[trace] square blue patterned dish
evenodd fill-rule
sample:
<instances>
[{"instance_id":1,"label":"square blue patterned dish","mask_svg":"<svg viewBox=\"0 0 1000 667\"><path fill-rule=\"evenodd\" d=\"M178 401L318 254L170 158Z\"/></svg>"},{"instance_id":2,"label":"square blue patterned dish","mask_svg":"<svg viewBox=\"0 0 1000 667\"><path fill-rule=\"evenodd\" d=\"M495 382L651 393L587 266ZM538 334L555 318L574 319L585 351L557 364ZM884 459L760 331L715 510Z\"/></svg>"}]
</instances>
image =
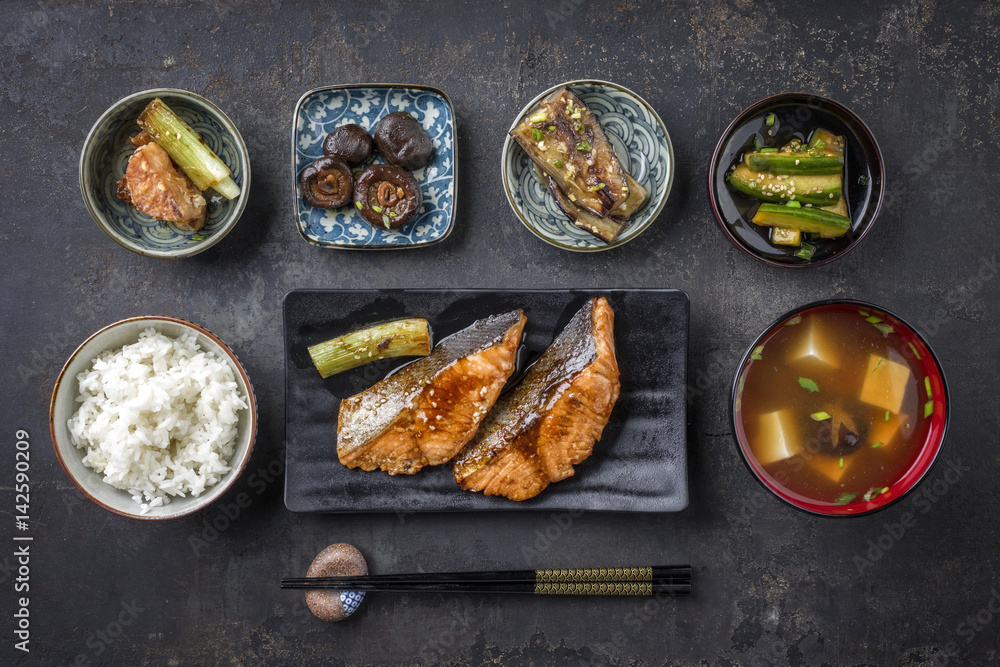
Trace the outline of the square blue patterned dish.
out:
<instances>
[{"instance_id":1,"label":"square blue patterned dish","mask_svg":"<svg viewBox=\"0 0 1000 667\"><path fill-rule=\"evenodd\" d=\"M428 86L357 84L319 88L305 93L298 101L293 118L292 155L294 203L298 230L306 241L318 246L347 249L384 249L425 247L443 241L450 233L454 223L457 189L456 166L457 144L454 109L444 92ZM423 191L423 204L417 218L407 225L393 231L373 227L351 206L328 210L311 207L304 199L299 180L302 171L314 160L323 156L322 143L327 134L344 125L354 123L371 132L380 118L395 111L404 111L415 117L431 138L436 151L430 163L413 173Z\"/></svg>"}]
</instances>

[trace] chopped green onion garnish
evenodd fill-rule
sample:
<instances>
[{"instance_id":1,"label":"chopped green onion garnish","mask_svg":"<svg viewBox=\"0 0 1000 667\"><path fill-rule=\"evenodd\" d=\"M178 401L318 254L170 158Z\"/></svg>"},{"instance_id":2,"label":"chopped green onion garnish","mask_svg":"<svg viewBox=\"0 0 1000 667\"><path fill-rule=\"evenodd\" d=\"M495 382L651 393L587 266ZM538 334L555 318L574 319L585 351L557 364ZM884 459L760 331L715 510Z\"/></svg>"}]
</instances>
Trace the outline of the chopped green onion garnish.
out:
<instances>
[{"instance_id":1,"label":"chopped green onion garnish","mask_svg":"<svg viewBox=\"0 0 1000 667\"><path fill-rule=\"evenodd\" d=\"M765 122L766 126L770 127L773 126L776 120L775 114L771 113L770 112L766 118Z\"/></svg>"},{"instance_id":2,"label":"chopped green onion garnish","mask_svg":"<svg viewBox=\"0 0 1000 667\"><path fill-rule=\"evenodd\" d=\"M771 148L761 148L759 152L762 153L773 153L778 152L778 148L769 147Z\"/></svg>"},{"instance_id":3,"label":"chopped green onion garnish","mask_svg":"<svg viewBox=\"0 0 1000 667\"><path fill-rule=\"evenodd\" d=\"M388 215L382 215L383 223L385 225L386 229L391 229L391 221Z\"/></svg>"},{"instance_id":4,"label":"chopped green onion garnish","mask_svg":"<svg viewBox=\"0 0 1000 667\"><path fill-rule=\"evenodd\" d=\"M199 241L203 240L207 238L204 234L196 233L191 236L191 240Z\"/></svg>"},{"instance_id":5,"label":"chopped green onion garnish","mask_svg":"<svg viewBox=\"0 0 1000 667\"><path fill-rule=\"evenodd\" d=\"M586 141L581 141L576 144L577 150L584 152L588 152L592 150L592 147L590 143Z\"/></svg>"},{"instance_id":6,"label":"chopped green onion garnish","mask_svg":"<svg viewBox=\"0 0 1000 667\"><path fill-rule=\"evenodd\" d=\"M799 250L794 253L795 256L806 260L811 260L817 247L808 243L803 242L802 246Z\"/></svg>"},{"instance_id":7,"label":"chopped green onion garnish","mask_svg":"<svg viewBox=\"0 0 1000 667\"><path fill-rule=\"evenodd\" d=\"M865 320L873 324L877 323L882 322L882 319L876 316L873 315L868 317Z\"/></svg>"},{"instance_id":8,"label":"chopped green onion garnish","mask_svg":"<svg viewBox=\"0 0 1000 667\"><path fill-rule=\"evenodd\" d=\"M863 310L858 310L859 314L864 317L869 317L869 313Z\"/></svg>"},{"instance_id":9,"label":"chopped green onion garnish","mask_svg":"<svg viewBox=\"0 0 1000 667\"><path fill-rule=\"evenodd\" d=\"M925 418L929 417L933 414L934 410L934 401L930 400L925 403L924 410L924 416Z\"/></svg>"},{"instance_id":10,"label":"chopped green onion garnish","mask_svg":"<svg viewBox=\"0 0 1000 667\"><path fill-rule=\"evenodd\" d=\"M884 421L887 422L890 420L890 412L888 409L885 414L885 416Z\"/></svg>"},{"instance_id":11,"label":"chopped green onion garnish","mask_svg":"<svg viewBox=\"0 0 1000 667\"><path fill-rule=\"evenodd\" d=\"M801 208L801 203L798 201L790 201L788 202L787 202L786 206L794 208Z\"/></svg>"},{"instance_id":12,"label":"chopped green onion garnish","mask_svg":"<svg viewBox=\"0 0 1000 667\"><path fill-rule=\"evenodd\" d=\"M546 128L550 131L553 131L557 128L553 125L551 125Z\"/></svg>"},{"instance_id":13,"label":"chopped green onion garnish","mask_svg":"<svg viewBox=\"0 0 1000 667\"><path fill-rule=\"evenodd\" d=\"M557 159L553 160L553 165L557 168L563 168L564 164L561 160Z\"/></svg>"},{"instance_id":14,"label":"chopped green onion garnish","mask_svg":"<svg viewBox=\"0 0 1000 667\"><path fill-rule=\"evenodd\" d=\"M858 493L852 493L848 492L841 495L835 502L836 505L845 505L851 502L857 497Z\"/></svg>"},{"instance_id":15,"label":"chopped green onion garnish","mask_svg":"<svg viewBox=\"0 0 1000 667\"><path fill-rule=\"evenodd\" d=\"M358 210L363 210L363 206L362 202L358 201L360 202L356 202L355 205Z\"/></svg>"},{"instance_id":16,"label":"chopped green onion garnish","mask_svg":"<svg viewBox=\"0 0 1000 667\"><path fill-rule=\"evenodd\" d=\"M894 332L894 328L890 325L886 323L879 323L873 324L879 331L885 335L887 335Z\"/></svg>"},{"instance_id":17,"label":"chopped green onion garnish","mask_svg":"<svg viewBox=\"0 0 1000 667\"><path fill-rule=\"evenodd\" d=\"M383 210L382 207L375 205L373 205L372 208L375 212L382 213Z\"/></svg>"},{"instance_id":18,"label":"chopped green onion garnish","mask_svg":"<svg viewBox=\"0 0 1000 667\"><path fill-rule=\"evenodd\" d=\"M577 108L570 116L571 119L580 119L581 117L581 111Z\"/></svg>"},{"instance_id":19,"label":"chopped green onion garnish","mask_svg":"<svg viewBox=\"0 0 1000 667\"><path fill-rule=\"evenodd\" d=\"M593 192L601 190L605 188L605 183L602 182L597 185L588 187L587 190Z\"/></svg>"},{"instance_id":20,"label":"chopped green onion garnish","mask_svg":"<svg viewBox=\"0 0 1000 667\"><path fill-rule=\"evenodd\" d=\"M871 374L874 374L875 371L877 371L881 364L883 360L884 359L880 358L876 365Z\"/></svg>"},{"instance_id":21,"label":"chopped green onion garnish","mask_svg":"<svg viewBox=\"0 0 1000 667\"><path fill-rule=\"evenodd\" d=\"M807 378L797 377L797 381L801 387L811 392L819 392L819 388L817 384L814 380Z\"/></svg>"},{"instance_id":22,"label":"chopped green onion garnish","mask_svg":"<svg viewBox=\"0 0 1000 667\"><path fill-rule=\"evenodd\" d=\"M827 146L826 142L822 140L818 140L810 147L817 150L821 150Z\"/></svg>"},{"instance_id":23,"label":"chopped green onion garnish","mask_svg":"<svg viewBox=\"0 0 1000 667\"><path fill-rule=\"evenodd\" d=\"M544 136L541 130L537 128L532 128L532 137L534 141L539 142L543 140Z\"/></svg>"},{"instance_id":24,"label":"chopped green onion garnish","mask_svg":"<svg viewBox=\"0 0 1000 667\"><path fill-rule=\"evenodd\" d=\"M792 318L785 323L785 326L789 326L794 325L801 323L802 319L802 315L796 315L796 316Z\"/></svg>"},{"instance_id":25,"label":"chopped green onion garnish","mask_svg":"<svg viewBox=\"0 0 1000 667\"><path fill-rule=\"evenodd\" d=\"M387 214L391 217L397 217L397 213L395 211L391 211Z\"/></svg>"},{"instance_id":26,"label":"chopped green onion garnish","mask_svg":"<svg viewBox=\"0 0 1000 667\"><path fill-rule=\"evenodd\" d=\"M884 443L882 442L877 442L872 445L871 446L872 449L876 449L884 445Z\"/></svg>"},{"instance_id":27,"label":"chopped green onion garnish","mask_svg":"<svg viewBox=\"0 0 1000 667\"><path fill-rule=\"evenodd\" d=\"M839 469L843 469L844 467L844 458L842 457L840 457L839 462Z\"/></svg>"},{"instance_id":28,"label":"chopped green onion garnish","mask_svg":"<svg viewBox=\"0 0 1000 667\"><path fill-rule=\"evenodd\" d=\"M881 489L881 493L883 494L886 493L889 489L889 487L884 487Z\"/></svg>"},{"instance_id":29,"label":"chopped green onion garnish","mask_svg":"<svg viewBox=\"0 0 1000 667\"><path fill-rule=\"evenodd\" d=\"M761 360L762 358L761 353L765 346L761 345L754 348L754 349L751 355L751 359L756 360Z\"/></svg>"},{"instance_id":30,"label":"chopped green onion garnish","mask_svg":"<svg viewBox=\"0 0 1000 667\"><path fill-rule=\"evenodd\" d=\"M917 360L921 360L921 356L920 355L913 343L908 341L908 344Z\"/></svg>"},{"instance_id":31,"label":"chopped green onion garnish","mask_svg":"<svg viewBox=\"0 0 1000 667\"><path fill-rule=\"evenodd\" d=\"M529 122L534 123L547 121L547 115L545 111L541 111L529 117Z\"/></svg>"},{"instance_id":32,"label":"chopped green onion garnish","mask_svg":"<svg viewBox=\"0 0 1000 667\"><path fill-rule=\"evenodd\" d=\"M812 413L810 416L813 420L818 421L823 421L832 418L830 414L824 411L818 411L820 412Z\"/></svg>"},{"instance_id":33,"label":"chopped green onion garnish","mask_svg":"<svg viewBox=\"0 0 1000 667\"><path fill-rule=\"evenodd\" d=\"M925 376L924 384L926 392L928 398L932 398L932 393L931 384L929 376Z\"/></svg>"}]
</instances>

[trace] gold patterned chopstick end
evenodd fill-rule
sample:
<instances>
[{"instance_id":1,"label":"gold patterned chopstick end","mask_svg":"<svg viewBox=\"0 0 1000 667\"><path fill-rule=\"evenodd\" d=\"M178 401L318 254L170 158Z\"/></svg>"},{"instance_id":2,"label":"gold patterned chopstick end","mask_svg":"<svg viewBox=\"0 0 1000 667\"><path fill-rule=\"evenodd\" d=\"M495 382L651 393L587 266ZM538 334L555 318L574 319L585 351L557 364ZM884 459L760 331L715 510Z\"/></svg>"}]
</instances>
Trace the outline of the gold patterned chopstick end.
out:
<instances>
[{"instance_id":1,"label":"gold patterned chopstick end","mask_svg":"<svg viewBox=\"0 0 1000 667\"><path fill-rule=\"evenodd\" d=\"M546 569L542 570L536 570L535 577L536 583L597 582L652 582L653 567L644 567L599 568Z\"/></svg>"},{"instance_id":2,"label":"gold patterned chopstick end","mask_svg":"<svg viewBox=\"0 0 1000 667\"><path fill-rule=\"evenodd\" d=\"M652 594L652 582L636 582L616 581L614 582L536 582L534 589L535 595L569 595L648 596Z\"/></svg>"}]
</instances>

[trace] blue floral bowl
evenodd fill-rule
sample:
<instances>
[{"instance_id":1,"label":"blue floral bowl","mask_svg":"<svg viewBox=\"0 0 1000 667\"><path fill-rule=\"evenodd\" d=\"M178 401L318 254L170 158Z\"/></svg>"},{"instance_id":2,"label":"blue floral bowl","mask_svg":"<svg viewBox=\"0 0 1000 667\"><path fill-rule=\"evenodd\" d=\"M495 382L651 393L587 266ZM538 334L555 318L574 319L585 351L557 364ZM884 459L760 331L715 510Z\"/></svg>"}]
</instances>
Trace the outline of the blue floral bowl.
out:
<instances>
[{"instance_id":1,"label":"blue floral bowl","mask_svg":"<svg viewBox=\"0 0 1000 667\"><path fill-rule=\"evenodd\" d=\"M454 110L448 97L440 90L426 86L357 84L319 88L305 93L296 106L293 119L292 156L294 204L298 229L305 240L317 246L346 249L392 249L425 247L443 241L451 232L454 222L457 183L456 172L457 141ZM380 118L394 111L404 111L416 118L432 140L435 152L430 163L413 173L423 191L423 206L414 221L393 231L373 227L351 206L334 209L321 209L310 206L302 194L299 178L303 170L312 162L323 155L322 144L327 134L346 124L357 124L371 133Z\"/></svg>"},{"instance_id":2,"label":"blue floral bowl","mask_svg":"<svg viewBox=\"0 0 1000 667\"><path fill-rule=\"evenodd\" d=\"M235 225L244 209L250 185L250 167L246 148L240 133L230 119L215 105L199 95L179 89L152 89L133 94L117 102L98 119L85 140L80 160L79 175L81 191L88 210L101 229L118 244L143 256L177 258L195 255L218 243ZM148 103L158 97L200 135L205 142L231 170L231 178L241 189L241 196L229 201L211 190L205 192L208 203L208 217L203 228L196 233L175 224L153 219L117 197L117 184L124 174L128 161L135 149L129 140L141 130L135 121Z\"/></svg>"},{"instance_id":3,"label":"blue floral bowl","mask_svg":"<svg viewBox=\"0 0 1000 667\"><path fill-rule=\"evenodd\" d=\"M608 244L572 224L558 207L545 186L537 178L532 162L508 133L502 152L502 178L508 201L521 222L534 234L551 245L572 251L589 252L604 250L622 245L635 238L651 225L663 209L672 186L675 165L671 139L660 117L640 96L617 84L595 80L578 80L559 84L541 93L527 104L511 125L511 131L519 124L525 115L543 99L564 86L569 88L586 103L603 127L624 169L649 191L649 200L630 220L614 241Z\"/></svg>"}]
</instances>

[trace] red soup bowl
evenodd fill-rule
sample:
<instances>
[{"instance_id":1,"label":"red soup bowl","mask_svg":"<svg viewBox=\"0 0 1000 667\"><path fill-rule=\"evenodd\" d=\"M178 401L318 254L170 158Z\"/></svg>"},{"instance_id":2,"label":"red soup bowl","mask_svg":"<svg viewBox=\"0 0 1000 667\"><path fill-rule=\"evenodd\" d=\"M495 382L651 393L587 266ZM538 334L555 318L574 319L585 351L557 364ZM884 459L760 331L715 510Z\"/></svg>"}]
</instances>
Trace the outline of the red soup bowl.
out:
<instances>
[{"instance_id":1,"label":"red soup bowl","mask_svg":"<svg viewBox=\"0 0 1000 667\"><path fill-rule=\"evenodd\" d=\"M788 312L769 326L749 345L740 362L732 384L730 408L733 433L742 459L759 483L785 503L808 513L826 516L861 516L888 507L912 492L927 475L941 451L949 423L950 403L944 371L926 340L901 318L878 305L847 299L814 302ZM915 429L904 442L895 446L901 457L876 439L882 423L881 409L870 395L865 402L867 411L879 410L866 429L855 427L862 435L838 429L841 434L834 443L834 423L854 419L846 409L840 419L821 409L809 415L813 421L830 424L827 447L843 447L846 436L852 449L839 458L826 450L821 457L817 436L807 439L792 421L764 431L764 419L779 420L770 410L790 393L816 391L805 399L815 406L827 400L837 406L836 396L820 399L822 386L835 384L849 372L850 381L864 383L871 373L859 359L853 371L831 371L829 375L812 378L797 377L792 368L782 370L780 353L785 343L798 337L800 347L807 334L792 334L787 327L805 322L809 326L832 317L857 317L849 326L872 327L885 341L885 357L894 359L883 371L910 368L907 383L906 394L898 394L901 404L905 395L912 416L885 410L885 426L894 429ZM866 466L850 477L840 476L840 488L822 492L809 486L820 469L836 475L845 468L845 458L859 454L863 456L849 460L851 464ZM896 461L886 460L879 470L889 469L892 478L870 485L877 475L867 475L881 459L877 456L896 456ZM848 354L868 354L863 348L846 345L839 339L839 350L849 349ZM750 445L753 434L758 440L759 456ZM778 398L771 398L771 387L780 384ZM850 487L861 477L867 489ZM877 355L872 354L867 361L869 367ZM864 388L857 400L866 399ZM835 499L830 497L834 491L841 494ZM798 423L812 424L801 418ZM772 355L766 354L771 343ZM775 458L776 450L783 458Z\"/></svg>"}]
</instances>

